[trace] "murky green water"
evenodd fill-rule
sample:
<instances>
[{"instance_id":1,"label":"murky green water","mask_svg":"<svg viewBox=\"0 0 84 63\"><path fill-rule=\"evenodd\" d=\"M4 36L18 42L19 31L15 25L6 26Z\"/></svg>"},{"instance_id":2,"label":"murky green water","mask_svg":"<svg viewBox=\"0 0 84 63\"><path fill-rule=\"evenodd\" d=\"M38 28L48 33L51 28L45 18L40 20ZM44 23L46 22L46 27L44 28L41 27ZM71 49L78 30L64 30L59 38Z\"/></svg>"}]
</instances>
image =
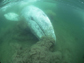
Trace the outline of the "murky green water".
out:
<instances>
[{"instance_id":1,"label":"murky green water","mask_svg":"<svg viewBox=\"0 0 84 63\"><path fill-rule=\"evenodd\" d=\"M83 9L84 5L83 0L78 0L74 1L66 0L63 1L59 0L55 1L56 0L52 1L41 1L33 3L30 3L24 6L24 7L31 4L37 7L38 7L46 13L49 18L50 19L55 31L56 37L57 41L56 39L56 44L55 51L60 51L62 54L62 58L60 62L58 63L84 63L84 7ZM22 8L17 8L20 6L15 5L15 6L8 8L8 10L4 12L0 10L0 62L3 63L11 63L11 61L15 53L17 53L17 51L19 51L22 46L22 50L24 51L24 49L28 49L34 44L38 41L39 41L31 32L26 29L24 31L25 26L22 24L26 24L23 21L25 20L21 20L21 24L19 21L11 21L7 20L4 16L5 13L11 12L15 12L19 14L19 13L21 9Z\"/></svg>"}]
</instances>

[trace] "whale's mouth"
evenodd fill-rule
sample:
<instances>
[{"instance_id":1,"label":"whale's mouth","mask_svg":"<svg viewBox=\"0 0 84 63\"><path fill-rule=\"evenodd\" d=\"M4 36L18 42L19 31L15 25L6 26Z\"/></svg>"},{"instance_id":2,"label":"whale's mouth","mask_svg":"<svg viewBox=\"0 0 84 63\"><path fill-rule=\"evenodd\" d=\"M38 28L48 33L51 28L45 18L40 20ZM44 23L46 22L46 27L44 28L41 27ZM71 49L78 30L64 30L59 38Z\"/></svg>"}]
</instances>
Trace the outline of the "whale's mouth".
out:
<instances>
[{"instance_id":1,"label":"whale's mouth","mask_svg":"<svg viewBox=\"0 0 84 63\"><path fill-rule=\"evenodd\" d=\"M31 20L35 22L36 22L37 25L38 25L42 32L41 32L43 36L47 36L46 35L44 31L37 21L35 21L33 17L31 17ZM46 25L47 25L47 24L46 23Z\"/></svg>"}]
</instances>

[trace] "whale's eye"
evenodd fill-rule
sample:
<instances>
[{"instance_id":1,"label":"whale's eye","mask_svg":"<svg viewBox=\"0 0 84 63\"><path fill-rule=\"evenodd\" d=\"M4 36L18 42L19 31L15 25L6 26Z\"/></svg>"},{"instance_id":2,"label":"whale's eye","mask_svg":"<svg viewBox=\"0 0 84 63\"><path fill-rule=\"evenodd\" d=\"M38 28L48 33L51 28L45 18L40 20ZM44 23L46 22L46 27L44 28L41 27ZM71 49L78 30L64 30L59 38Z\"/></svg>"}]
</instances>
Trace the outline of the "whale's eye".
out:
<instances>
[{"instance_id":1,"label":"whale's eye","mask_svg":"<svg viewBox=\"0 0 84 63\"><path fill-rule=\"evenodd\" d=\"M32 17L29 18L34 21L34 18Z\"/></svg>"}]
</instances>

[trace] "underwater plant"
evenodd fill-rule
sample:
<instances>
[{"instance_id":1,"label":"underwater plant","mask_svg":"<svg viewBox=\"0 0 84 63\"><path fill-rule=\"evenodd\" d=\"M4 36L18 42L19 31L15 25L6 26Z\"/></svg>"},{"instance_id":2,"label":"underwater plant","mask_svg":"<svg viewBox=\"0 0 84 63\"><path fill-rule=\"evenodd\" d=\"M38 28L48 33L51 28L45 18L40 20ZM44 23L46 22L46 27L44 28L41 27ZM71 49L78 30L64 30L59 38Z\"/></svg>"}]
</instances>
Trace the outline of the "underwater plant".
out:
<instances>
[{"instance_id":1,"label":"underwater plant","mask_svg":"<svg viewBox=\"0 0 84 63\"><path fill-rule=\"evenodd\" d=\"M13 56L12 63L61 63L62 57L62 56L61 52L57 51L55 52L50 49L53 49L53 45L55 44L55 40L53 38L49 37L42 37L44 38L40 38L42 39L35 44L30 47L30 49L19 50L21 49L17 50L17 51Z\"/></svg>"}]
</instances>

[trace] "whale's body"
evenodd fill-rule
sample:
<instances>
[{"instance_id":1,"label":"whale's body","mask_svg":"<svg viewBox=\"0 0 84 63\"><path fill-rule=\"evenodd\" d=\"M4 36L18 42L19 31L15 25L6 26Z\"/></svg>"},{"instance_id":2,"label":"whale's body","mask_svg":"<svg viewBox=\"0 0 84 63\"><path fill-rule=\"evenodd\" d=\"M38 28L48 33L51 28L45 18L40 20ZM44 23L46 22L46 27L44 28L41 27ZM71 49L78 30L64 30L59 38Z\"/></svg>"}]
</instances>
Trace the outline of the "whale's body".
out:
<instances>
[{"instance_id":1,"label":"whale's body","mask_svg":"<svg viewBox=\"0 0 84 63\"><path fill-rule=\"evenodd\" d=\"M48 17L47 16L42 10L35 6L31 5L26 5L28 6L23 5L23 6L19 12L19 13L14 12L14 8L13 10L9 10L8 13L4 14L4 16L7 20L12 21L19 21L24 18L28 25L28 26L33 34L39 39L40 39L45 36L48 37L52 37L56 42L56 36L52 25ZM11 7L12 9L12 5L13 6L17 5L15 3L11 4L13 3L9 4L8 5L6 8L4 7L2 8L4 12L4 9L5 11ZM20 8L20 4L18 4L17 8ZM11 17L11 18L10 19L10 17Z\"/></svg>"},{"instance_id":2,"label":"whale's body","mask_svg":"<svg viewBox=\"0 0 84 63\"><path fill-rule=\"evenodd\" d=\"M50 37L48 36L52 37L56 42L56 38L54 30L52 25L49 19L45 13L40 9L34 6L28 6L24 8L21 13L21 16L24 17L27 22L28 26L34 35L39 39L41 39L43 36Z\"/></svg>"}]
</instances>

